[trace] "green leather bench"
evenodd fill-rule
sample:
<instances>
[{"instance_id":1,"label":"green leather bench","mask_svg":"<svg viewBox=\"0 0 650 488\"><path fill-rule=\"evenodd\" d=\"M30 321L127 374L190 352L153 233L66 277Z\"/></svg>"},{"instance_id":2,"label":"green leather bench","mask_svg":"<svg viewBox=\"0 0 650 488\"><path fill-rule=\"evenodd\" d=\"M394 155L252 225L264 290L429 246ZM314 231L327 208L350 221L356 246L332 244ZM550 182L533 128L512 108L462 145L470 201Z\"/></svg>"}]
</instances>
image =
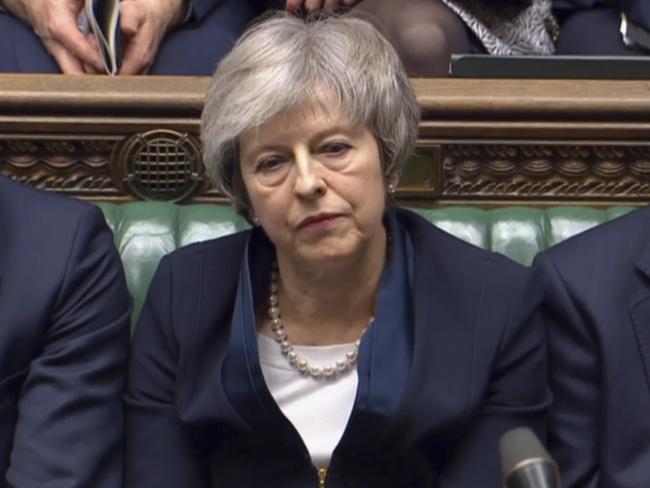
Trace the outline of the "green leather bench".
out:
<instances>
[{"instance_id":1,"label":"green leather bench","mask_svg":"<svg viewBox=\"0 0 650 488\"><path fill-rule=\"evenodd\" d=\"M184 245L233 233L247 228L248 224L230 207L213 204L194 204L185 206L156 202L137 202L120 205L99 203L115 236L116 243L124 263L128 284L134 299L133 324L137 320L151 278L161 257L179 247ZM614 207L607 209L567 206L544 209L525 207L512 207L487 210L465 206L458 206L435 209L414 209L437 226L472 244L504 254L522 264L529 265L537 252L591 227L608 221L630 211L631 207Z\"/></svg>"}]
</instances>

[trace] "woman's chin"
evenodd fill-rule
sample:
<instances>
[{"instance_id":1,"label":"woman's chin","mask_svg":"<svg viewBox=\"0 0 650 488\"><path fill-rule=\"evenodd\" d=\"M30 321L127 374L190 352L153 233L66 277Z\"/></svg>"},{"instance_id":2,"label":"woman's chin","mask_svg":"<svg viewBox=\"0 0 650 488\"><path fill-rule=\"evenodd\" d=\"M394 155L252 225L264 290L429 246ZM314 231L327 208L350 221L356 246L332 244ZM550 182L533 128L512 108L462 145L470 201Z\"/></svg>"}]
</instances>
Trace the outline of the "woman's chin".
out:
<instances>
[{"instance_id":1,"label":"woman's chin","mask_svg":"<svg viewBox=\"0 0 650 488\"><path fill-rule=\"evenodd\" d=\"M347 261L353 257L354 253L348 251L328 249L329 250L316 250L305 253L301 253L300 257L306 264L309 263L325 265Z\"/></svg>"},{"instance_id":2,"label":"woman's chin","mask_svg":"<svg viewBox=\"0 0 650 488\"><path fill-rule=\"evenodd\" d=\"M373 245L373 239L367 237L362 233L346 229L344 232L333 232L326 235L321 235L317 238L310 234L308 239L297 239L287 252L281 252L287 260L294 261L302 266L313 267L334 267L344 266L343 270L352 269L357 262L367 259L367 254L378 248Z\"/></svg>"},{"instance_id":3,"label":"woman's chin","mask_svg":"<svg viewBox=\"0 0 650 488\"><path fill-rule=\"evenodd\" d=\"M358 246L352 246L347 243L335 243L328 240L315 245L308 246L307 248L299 249L295 256L298 260L302 261L304 265L325 266L330 266L334 264L347 262L354 258L359 252Z\"/></svg>"}]
</instances>

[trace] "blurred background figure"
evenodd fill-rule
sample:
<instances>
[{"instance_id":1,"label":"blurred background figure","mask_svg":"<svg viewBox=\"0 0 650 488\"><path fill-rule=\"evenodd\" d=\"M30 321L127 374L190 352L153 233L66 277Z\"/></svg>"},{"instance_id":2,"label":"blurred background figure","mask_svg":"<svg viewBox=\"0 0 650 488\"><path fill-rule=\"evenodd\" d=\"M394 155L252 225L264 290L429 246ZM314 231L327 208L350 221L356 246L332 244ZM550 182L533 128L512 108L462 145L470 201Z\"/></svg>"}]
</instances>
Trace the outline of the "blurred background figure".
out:
<instances>
[{"instance_id":1,"label":"blurred background figure","mask_svg":"<svg viewBox=\"0 0 650 488\"><path fill-rule=\"evenodd\" d=\"M262 0L121 0L121 29L123 37L123 56L120 74L148 74L208 75L213 72L216 64L229 50L249 21L263 10ZM5 12L0 15L0 72L60 72L72 74L104 73L103 64L91 35L85 36L76 25L85 0L0 0Z\"/></svg>"},{"instance_id":2,"label":"blurred background figure","mask_svg":"<svg viewBox=\"0 0 650 488\"><path fill-rule=\"evenodd\" d=\"M554 8L561 25L561 29L556 48L558 54L594 55L640 55L650 52L650 2L646 0L554 0Z\"/></svg>"},{"instance_id":3,"label":"blurred background figure","mask_svg":"<svg viewBox=\"0 0 650 488\"><path fill-rule=\"evenodd\" d=\"M553 43L547 28L551 14L551 0L410 0L399 3L399 9L392 0L363 0L356 9L372 14L380 23L385 33L397 50L410 76L447 76L451 53L485 53L502 55L523 54L553 54Z\"/></svg>"},{"instance_id":4,"label":"blurred background figure","mask_svg":"<svg viewBox=\"0 0 650 488\"><path fill-rule=\"evenodd\" d=\"M550 0L404 0L398 4L393 0L121 0L121 29L123 37L123 56L120 74L142 74L211 75L219 61L230 49L248 23L267 9L284 9L314 13L321 10L352 9L373 19L393 44L411 76L447 76L451 53L530 54L551 54L553 49L547 26L551 11ZM103 73L103 66L92 36L86 36L77 28L77 20L84 0L4 0L4 13L0 13L0 72L30 72Z\"/></svg>"},{"instance_id":5,"label":"blurred background figure","mask_svg":"<svg viewBox=\"0 0 650 488\"><path fill-rule=\"evenodd\" d=\"M130 335L131 301L118 252L113 242L113 236L97 206L24 186L0 174L0 487L64 487L123 488L123 427L122 400Z\"/></svg>"}]
</instances>

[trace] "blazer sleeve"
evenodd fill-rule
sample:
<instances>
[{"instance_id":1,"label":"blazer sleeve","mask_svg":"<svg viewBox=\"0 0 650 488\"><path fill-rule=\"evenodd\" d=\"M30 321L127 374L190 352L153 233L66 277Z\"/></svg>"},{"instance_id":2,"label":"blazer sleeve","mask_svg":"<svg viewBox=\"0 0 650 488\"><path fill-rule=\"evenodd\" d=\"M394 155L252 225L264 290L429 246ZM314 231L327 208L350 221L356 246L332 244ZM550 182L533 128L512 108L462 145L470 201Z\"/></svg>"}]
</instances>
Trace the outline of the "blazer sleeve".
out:
<instances>
[{"instance_id":1,"label":"blazer sleeve","mask_svg":"<svg viewBox=\"0 0 650 488\"><path fill-rule=\"evenodd\" d=\"M171 265L168 257L163 257L152 281L133 340L129 366L126 400L126 487L131 488L138 487L145 488L156 487L161 488L194 487L207 486L207 475L202 465L200 455L180 420L177 408L178 343L172 329L172 318L174 305Z\"/></svg>"},{"instance_id":2,"label":"blazer sleeve","mask_svg":"<svg viewBox=\"0 0 650 488\"><path fill-rule=\"evenodd\" d=\"M119 256L114 246L111 234L98 207L92 206L81 215L66 262L62 283L53 307L44 348L31 364L18 399L18 417L7 477L10 487L46 487L65 486L107 488L121 488L123 477L123 415L122 400L128 351L131 304Z\"/></svg>"},{"instance_id":3,"label":"blazer sleeve","mask_svg":"<svg viewBox=\"0 0 650 488\"><path fill-rule=\"evenodd\" d=\"M549 358L549 381L554 397L554 401L550 411L549 428L549 447L559 465L565 487L595 487L599 485L598 469L600 384L599 379L600 368L594 336L583 319L578 307L578 300L570 292L551 258L543 252L535 259L534 268L540 284L545 290L544 311L548 336Z\"/></svg>"},{"instance_id":4,"label":"blazer sleeve","mask_svg":"<svg viewBox=\"0 0 650 488\"><path fill-rule=\"evenodd\" d=\"M490 377L480 408L468 415L467 425L451 458L442 474L440 486L444 488L473 488L479 486L502 486L498 442L502 434L511 429L523 426L530 427L544 444L546 437L547 411L551 401L547 380L547 358L546 341L540 309L541 294L533 282L529 269L508 262L513 273L505 273L503 269L498 269L498 280L505 280L510 284L498 292L500 296L509 299L507 317L500 327L501 335L499 346L492 365Z\"/></svg>"}]
</instances>

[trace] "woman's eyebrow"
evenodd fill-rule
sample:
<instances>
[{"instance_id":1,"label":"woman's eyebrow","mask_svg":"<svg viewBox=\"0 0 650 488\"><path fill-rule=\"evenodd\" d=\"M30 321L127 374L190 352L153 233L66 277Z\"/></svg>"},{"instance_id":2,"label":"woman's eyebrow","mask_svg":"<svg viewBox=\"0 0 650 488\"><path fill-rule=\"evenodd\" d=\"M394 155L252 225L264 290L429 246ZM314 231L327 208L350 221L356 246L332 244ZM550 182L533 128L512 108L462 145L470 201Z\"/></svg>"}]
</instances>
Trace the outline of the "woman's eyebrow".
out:
<instances>
[{"instance_id":1,"label":"woman's eyebrow","mask_svg":"<svg viewBox=\"0 0 650 488\"><path fill-rule=\"evenodd\" d=\"M269 143L270 144L265 144L257 144L252 146L252 148L245 152L240 151L241 159L246 163L253 164L259 155L265 152L281 152L287 150L285 145Z\"/></svg>"},{"instance_id":2,"label":"woman's eyebrow","mask_svg":"<svg viewBox=\"0 0 650 488\"><path fill-rule=\"evenodd\" d=\"M349 137L354 137L358 134L358 129L352 125L339 124L339 125L325 129L321 131L316 132L311 138L312 142L316 140L321 140L333 135L338 134L343 134Z\"/></svg>"}]
</instances>

